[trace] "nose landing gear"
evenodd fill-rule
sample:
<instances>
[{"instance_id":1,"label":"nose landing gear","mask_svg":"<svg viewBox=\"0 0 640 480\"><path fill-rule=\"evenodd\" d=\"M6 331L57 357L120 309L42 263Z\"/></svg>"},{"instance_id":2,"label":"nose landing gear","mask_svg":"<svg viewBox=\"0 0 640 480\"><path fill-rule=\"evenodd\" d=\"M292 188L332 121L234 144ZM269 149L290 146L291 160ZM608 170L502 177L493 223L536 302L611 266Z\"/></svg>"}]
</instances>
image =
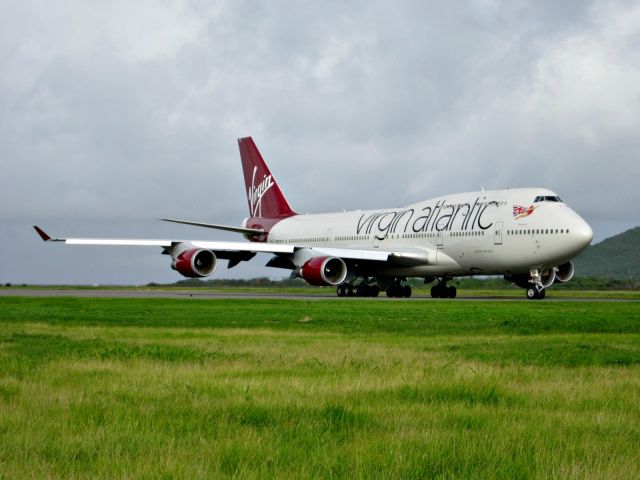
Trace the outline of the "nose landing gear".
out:
<instances>
[{"instance_id":1,"label":"nose landing gear","mask_svg":"<svg viewBox=\"0 0 640 480\"><path fill-rule=\"evenodd\" d=\"M531 300L541 300L545 298L545 287L542 281L542 277L540 269L536 268L532 268L530 272L530 279L531 285L526 288L526 297Z\"/></svg>"},{"instance_id":2,"label":"nose landing gear","mask_svg":"<svg viewBox=\"0 0 640 480\"><path fill-rule=\"evenodd\" d=\"M544 299L546 294L544 288L540 288L537 286L532 286L526 289L526 295L529 300L540 300Z\"/></svg>"}]
</instances>

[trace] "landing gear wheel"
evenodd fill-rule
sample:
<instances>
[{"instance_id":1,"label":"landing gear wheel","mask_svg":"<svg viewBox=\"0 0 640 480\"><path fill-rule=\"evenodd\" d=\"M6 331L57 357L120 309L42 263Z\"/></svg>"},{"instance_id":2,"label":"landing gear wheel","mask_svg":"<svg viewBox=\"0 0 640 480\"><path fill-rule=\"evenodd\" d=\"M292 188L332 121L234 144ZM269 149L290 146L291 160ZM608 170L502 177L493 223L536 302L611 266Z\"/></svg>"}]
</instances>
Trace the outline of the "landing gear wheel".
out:
<instances>
[{"instance_id":1,"label":"landing gear wheel","mask_svg":"<svg viewBox=\"0 0 640 480\"><path fill-rule=\"evenodd\" d=\"M373 297L378 297L380 292L380 288L376 285L372 285L370 289L370 296Z\"/></svg>"},{"instance_id":2,"label":"landing gear wheel","mask_svg":"<svg viewBox=\"0 0 640 480\"><path fill-rule=\"evenodd\" d=\"M447 287L445 282L441 280L441 282L431 288L431 298L455 298L457 294L457 290L456 287L452 286Z\"/></svg>"},{"instance_id":3,"label":"landing gear wheel","mask_svg":"<svg viewBox=\"0 0 640 480\"><path fill-rule=\"evenodd\" d=\"M411 288L407 285L403 286L398 283L395 283L387 288L386 293L387 297L396 298L407 297L411 295Z\"/></svg>"},{"instance_id":4,"label":"landing gear wheel","mask_svg":"<svg viewBox=\"0 0 640 480\"><path fill-rule=\"evenodd\" d=\"M537 299L540 300L544 299L546 295L546 289L545 291L544 289L539 291Z\"/></svg>"},{"instance_id":5,"label":"landing gear wheel","mask_svg":"<svg viewBox=\"0 0 640 480\"><path fill-rule=\"evenodd\" d=\"M348 284L345 287L345 296L352 297L354 296L354 290L352 285Z\"/></svg>"},{"instance_id":6,"label":"landing gear wheel","mask_svg":"<svg viewBox=\"0 0 640 480\"><path fill-rule=\"evenodd\" d=\"M526 289L526 297L530 300L532 300L540 298L540 292L541 292L538 287L534 286Z\"/></svg>"},{"instance_id":7,"label":"landing gear wheel","mask_svg":"<svg viewBox=\"0 0 640 480\"><path fill-rule=\"evenodd\" d=\"M336 290L338 298L339 297L344 297L345 295L345 285L341 284L340 286L339 284Z\"/></svg>"}]
</instances>

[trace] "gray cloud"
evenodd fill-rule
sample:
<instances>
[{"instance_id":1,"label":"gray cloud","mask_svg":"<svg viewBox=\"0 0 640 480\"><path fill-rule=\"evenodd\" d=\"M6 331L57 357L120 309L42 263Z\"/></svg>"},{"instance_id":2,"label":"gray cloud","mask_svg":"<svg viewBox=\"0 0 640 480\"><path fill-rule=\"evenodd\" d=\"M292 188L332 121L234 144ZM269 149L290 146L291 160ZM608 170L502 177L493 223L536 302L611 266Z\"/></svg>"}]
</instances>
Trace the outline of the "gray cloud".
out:
<instances>
[{"instance_id":1,"label":"gray cloud","mask_svg":"<svg viewBox=\"0 0 640 480\"><path fill-rule=\"evenodd\" d=\"M462 2L285 2L206 2L194 1L85 3L80 1L42 2L34 1L4 4L0 18L0 192L3 251L0 257L0 281L147 282L177 279L156 251L55 248L41 244L28 228L38 222L60 234L82 235L229 238L212 232L155 223L158 216L175 216L237 224L247 213L235 138L252 134L296 209L313 212L400 205L451 192L510 186L547 186L556 190L594 226L597 240L640 223L639 215L630 207L640 200L633 180L639 177L640 75L640 7L632 1L508 2L485 0ZM279 274L256 263L220 274L246 275Z\"/></svg>"}]
</instances>

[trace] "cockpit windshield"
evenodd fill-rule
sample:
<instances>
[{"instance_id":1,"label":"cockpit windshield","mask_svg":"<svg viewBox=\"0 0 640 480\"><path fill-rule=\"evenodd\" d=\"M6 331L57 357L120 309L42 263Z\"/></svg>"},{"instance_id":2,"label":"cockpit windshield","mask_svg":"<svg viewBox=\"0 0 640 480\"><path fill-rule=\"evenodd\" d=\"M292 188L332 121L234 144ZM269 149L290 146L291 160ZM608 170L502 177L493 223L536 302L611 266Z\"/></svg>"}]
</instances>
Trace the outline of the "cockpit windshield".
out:
<instances>
[{"instance_id":1,"label":"cockpit windshield","mask_svg":"<svg viewBox=\"0 0 640 480\"><path fill-rule=\"evenodd\" d=\"M550 202L563 203L562 199L558 196L538 196L534 198L534 203L543 202Z\"/></svg>"}]
</instances>

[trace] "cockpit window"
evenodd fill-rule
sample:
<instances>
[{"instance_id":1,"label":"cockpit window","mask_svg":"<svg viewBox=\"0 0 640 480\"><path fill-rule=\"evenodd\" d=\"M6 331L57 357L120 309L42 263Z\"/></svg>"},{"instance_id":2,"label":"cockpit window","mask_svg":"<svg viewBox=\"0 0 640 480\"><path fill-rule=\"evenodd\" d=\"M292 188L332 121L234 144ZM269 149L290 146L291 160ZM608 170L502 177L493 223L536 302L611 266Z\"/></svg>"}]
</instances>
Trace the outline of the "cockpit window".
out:
<instances>
[{"instance_id":1,"label":"cockpit window","mask_svg":"<svg viewBox=\"0 0 640 480\"><path fill-rule=\"evenodd\" d=\"M550 202L563 203L562 199L558 196L538 196L534 198L534 203L545 202Z\"/></svg>"}]
</instances>

